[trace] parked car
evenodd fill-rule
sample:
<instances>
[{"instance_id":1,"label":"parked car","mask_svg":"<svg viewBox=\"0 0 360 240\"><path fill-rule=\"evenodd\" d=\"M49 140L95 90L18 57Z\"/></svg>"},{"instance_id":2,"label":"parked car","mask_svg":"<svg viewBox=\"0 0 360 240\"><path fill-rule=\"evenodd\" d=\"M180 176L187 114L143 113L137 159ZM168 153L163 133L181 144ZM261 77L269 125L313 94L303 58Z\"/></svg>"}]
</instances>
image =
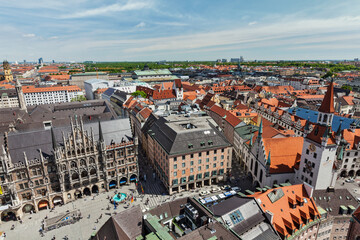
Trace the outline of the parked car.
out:
<instances>
[{"instance_id":1,"label":"parked car","mask_svg":"<svg viewBox=\"0 0 360 240\"><path fill-rule=\"evenodd\" d=\"M228 185L225 185L221 187L223 191L224 190L229 190L232 188Z\"/></svg>"},{"instance_id":2,"label":"parked car","mask_svg":"<svg viewBox=\"0 0 360 240\"><path fill-rule=\"evenodd\" d=\"M353 183L354 181L354 179L350 178L348 179L346 179L345 182L349 183Z\"/></svg>"},{"instance_id":3,"label":"parked car","mask_svg":"<svg viewBox=\"0 0 360 240\"><path fill-rule=\"evenodd\" d=\"M230 189L236 192L240 192L241 189L238 187L233 187Z\"/></svg>"},{"instance_id":4,"label":"parked car","mask_svg":"<svg viewBox=\"0 0 360 240\"><path fill-rule=\"evenodd\" d=\"M218 192L222 190L218 187L213 187L211 190L212 193Z\"/></svg>"},{"instance_id":5,"label":"parked car","mask_svg":"<svg viewBox=\"0 0 360 240\"><path fill-rule=\"evenodd\" d=\"M202 191L201 193L200 191L200 196L204 196L210 194L210 192L208 191Z\"/></svg>"}]
</instances>

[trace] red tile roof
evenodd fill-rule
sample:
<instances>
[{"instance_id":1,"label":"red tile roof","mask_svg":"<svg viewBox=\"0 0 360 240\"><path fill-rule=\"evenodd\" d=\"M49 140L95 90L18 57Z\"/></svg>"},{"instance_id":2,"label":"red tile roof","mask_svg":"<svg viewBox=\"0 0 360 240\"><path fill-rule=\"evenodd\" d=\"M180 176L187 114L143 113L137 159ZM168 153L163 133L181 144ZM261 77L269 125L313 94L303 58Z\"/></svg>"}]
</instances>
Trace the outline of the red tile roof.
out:
<instances>
[{"instance_id":1,"label":"red tile roof","mask_svg":"<svg viewBox=\"0 0 360 240\"><path fill-rule=\"evenodd\" d=\"M322 103L318 111L320 112L327 113L333 113L335 112L334 107L334 84L332 80L328 87L328 89L326 93Z\"/></svg>"},{"instance_id":2,"label":"red tile roof","mask_svg":"<svg viewBox=\"0 0 360 240\"><path fill-rule=\"evenodd\" d=\"M289 173L294 172L294 168L297 166L300 161L303 145L303 137L288 137L284 138L263 138L266 156L268 156L270 150L271 160L270 173ZM264 132L265 134L265 129Z\"/></svg>"},{"instance_id":3,"label":"red tile roof","mask_svg":"<svg viewBox=\"0 0 360 240\"><path fill-rule=\"evenodd\" d=\"M171 99L176 98L176 95L174 90L162 90L158 91L154 91L152 97L154 100Z\"/></svg>"},{"instance_id":4,"label":"red tile roof","mask_svg":"<svg viewBox=\"0 0 360 240\"><path fill-rule=\"evenodd\" d=\"M235 116L230 112L216 105L214 105L210 108L210 112L211 111L222 117L226 121L233 127L236 127L239 123L243 122Z\"/></svg>"},{"instance_id":5,"label":"red tile roof","mask_svg":"<svg viewBox=\"0 0 360 240\"><path fill-rule=\"evenodd\" d=\"M33 85L29 85L31 86L24 86L22 87L23 93L30 93L45 92L64 91L75 92L79 92L82 90L77 86L73 85L67 86L57 86L41 87L37 87Z\"/></svg>"},{"instance_id":6,"label":"red tile roof","mask_svg":"<svg viewBox=\"0 0 360 240\"><path fill-rule=\"evenodd\" d=\"M301 227L320 218L320 214L314 201L307 192L303 183L298 185L292 185L268 190L265 192L259 192L252 195L258 202L263 211L269 211L273 214L272 223L277 232L280 234L282 238L289 237L301 229Z\"/></svg>"},{"instance_id":7,"label":"red tile roof","mask_svg":"<svg viewBox=\"0 0 360 240\"><path fill-rule=\"evenodd\" d=\"M142 109L139 113L142 117L144 120L148 118L152 112L152 110L146 107Z\"/></svg>"},{"instance_id":8,"label":"red tile roof","mask_svg":"<svg viewBox=\"0 0 360 240\"><path fill-rule=\"evenodd\" d=\"M176 89L177 88L182 88L182 84L181 79L175 79L174 81Z\"/></svg>"}]
</instances>

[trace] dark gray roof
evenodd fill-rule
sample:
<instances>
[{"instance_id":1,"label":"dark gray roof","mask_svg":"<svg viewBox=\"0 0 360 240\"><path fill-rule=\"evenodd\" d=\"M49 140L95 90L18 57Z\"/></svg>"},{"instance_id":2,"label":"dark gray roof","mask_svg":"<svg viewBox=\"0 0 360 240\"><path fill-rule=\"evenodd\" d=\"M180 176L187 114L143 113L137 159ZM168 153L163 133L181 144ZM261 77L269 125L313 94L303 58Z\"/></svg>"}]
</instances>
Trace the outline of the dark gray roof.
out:
<instances>
[{"instance_id":1,"label":"dark gray roof","mask_svg":"<svg viewBox=\"0 0 360 240\"><path fill-rule=\"evenodd\" d=\"M110 218L99 230L96 235L96 238L100 240L106 239L113 240L133 240L138 236L142 234L142 213L140 205L136 205L128 209L123 211Z\"/></svg>"},{"instance_id":2,"label":"dark gray roof","mask_svg":"<svg viewBox=\"0 0 360 240\"><path fill-rule=\"evenodd\" d=\"M27 107L28 113L18 108L4 109L0 109L0 132L8 131L10 122L14 125L16 130L21 131L32 131L40 129L44 129L43 121L51 121L53 126L57 127L70 125L70 117L74 118L75 115L79 116L83 116L83 122L96 121L101 118L101 121L115 119L117 115L108 101L102 100L91 100L89 101L65 103L49 104L31 106Z\"/></svg>"},{"instance_id":3,"label":"dark gray roof","mask_svg":"<svg viewBox=\"0 0 360 240\"><path fill-rule=\"evenodd\" d=\"M355 207L359 204L358 203L354 197L352 195L347 189L336 189L333 192L325 190L314 190L313 197L315 201L317 206L319 206L328 212L328 214L335 216L340 215L342 215L339 210L341 205L347 207L351 204L354 208ZM351 217L351 214L347 216ZM331 209L332 211L329 210Z\"/></svg>"},{"instance_id":4,"label":"dark gray roof","mask_svg":"<svg viewBox=\"0 0 360 240\"><path fill-rule=\"evenodd\" d=\"M8 145L13 163L24 162L24 157L23 153L25 151L28 159L40 158L39 153L40 148L45 157L52 155L52 145L51 130L38 130L40 131L24 132L11 132L8 136ZM129 119L117 119L115 120L105 121L101 122L103 135L106 145L110 145L111 141L119 144L123 139L126 141L132 140L132 134ZM60 142L63 145L62 132L66 135L72 131L70 125L65 127L54 128L54 133L58 146ZM95 139L98 140L99 127L97 122L84 123L84 129L90 133L92 127Z\"/></svg>"},{"instance_id":5,"label":"dark gray roof","mask_svg":"<svg viewBox=\"0 0 360 240\"><path fill-rule=\"evenodd\" d=\"M233 196L213 206L212 207L212 208L214 215L218 216L222 216L238 208L244 204L254 200L251 198L243 198L236 195Z\"/></svg>"},{"instance_id":6,"label":"dark gray roof","mask_svg":"<svg viewBox=\"0 0 360 240\"><path fill-rule=\"evenodd\" d=\"M190 117L179 120L168 120L170 119L161 117L152 125L147 133L159 143L169 155L174 155L192 152L206 151L206 149L212 149L220 147L225 147L230 145L221 132L216 129L214 123L210 117L202 117ZM197 127L196 128L188 129L182 127L182 125L191 124ZM212 145L208 145L209 141L212 141ZM201 146L202 142L204 142L205 146ZM188 147L192 144L192 148Z\"/></svg>"},{"instance_id":7,"label":"dark gray roof","mask_svg":"<svg viewBox=\"0 0 360 240\"><path fill-rule=\"evenodd\" d=\"M109 88L102 94L109 96L110 96L117 90L113 88Z\"/></svg>"},{"instance_id":8,"label":"dark gray roof","mask_svg":"<svg viewBox=\"0 0 360 240\"><path fill-rule=\"evenodd\" d=\"M17 94L15 89L0 89L0 95L5 94L6 94L10 97L17 97Z\"/></svg>"}]
</instances>

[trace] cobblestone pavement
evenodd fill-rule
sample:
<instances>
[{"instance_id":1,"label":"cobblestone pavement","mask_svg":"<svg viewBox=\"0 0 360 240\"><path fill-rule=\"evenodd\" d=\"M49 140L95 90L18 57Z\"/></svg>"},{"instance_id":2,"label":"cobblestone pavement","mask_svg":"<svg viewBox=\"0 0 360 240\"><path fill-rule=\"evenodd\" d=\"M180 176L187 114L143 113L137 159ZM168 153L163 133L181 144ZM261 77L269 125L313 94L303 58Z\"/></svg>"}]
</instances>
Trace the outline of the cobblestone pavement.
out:
<instances>
[{"instance_id":1,"label":"cobblestone pavement","mask_svg":"<svg viewBox=\"0 0 360 240\"><path fill-rule=\"evenodd\" d=\"M133 182L132 184L125 186L97 195L88 196L62 206L57 206L53 211L47 210L43 210L33 214L28 214L23 218L23 222L21 225L19 221L2 222L0 226L0 231L6 232L6 239L16 240L17 239L35 240L40 239L50 239L54 236L58 239L62 239L66 234L70 240L75 239L89 239L92 233L100 228L110 216L110 215L124 210L129 201L125 204L119 204L116 210L114 210L114 206L109 202L108 196L113 197L115 194L115 190L122 193L131 194L131 190L137 188ZM155 207L161 203L182 197L195 196L198 192L185 192L180 194L176 194L172 196L159 194L162 190L158 184L144 185L146 192L141 198L142 194L135 193L134 202L130 204L130 207L140 204L141 208L143 209ZM79 209L83 218L79 221L73 224L62 227L45 233L43 238L40 235L39 230L41 226L41 222L46 216L49 218L54 217L73 209ZM144 204L147 198L149 198L149 205ZM15 229L13 230L9 230L14 223ZM101 213L103 218L98 219ZM109 205L110 210L106 210Z\"/></svg>"},{"instance_id":2,"label":"cobblestone pavement","mask_svg":"<svg viewBox=\"0 0 360 240\"><path fill-rule=\"evenodd\" d=\"M107 198L115 196L115 191L125 193L129 196L134 192L134 202L130 204L130 207L140 204L141 209L144 211L157 206L162 203L184 197L198 197L200 191L209 191L217 185L207 186L200 189L196 189L191 191L178 193L169 196L165 188L156 175L154 175L154 170L146 162L146 157L140 152L139 157L140 177L140 181L137 188L134 182L129 185L124 185L117 189L112 189L108 192L99 193L98 195L94 194L82 198L62 206L56 206L53 211L47 210L43 210L33 214L28 214L23 217L23 223L16 221L3 222L0 226L0 231L6 232L6 239L16 240L19 239L33 240L44 239L50 239L54 236L58 239L62 239L67 235L69 240L77 239L89 239L92 233L99 229L109 218L113 214L123 211L129 203L119 204L116 210ZM47 216L49 218L57 216L64 213L68 210L79 209L83 218L76 223L46 232L42 238L39 232L42 220ZM247 189L252 189L252 185L249 179L243 176L243 174L238 167L231 181L225 183L234 186L241 186L242 192ZM16 226L14 230L10 230L12 225ZM144 194L142 194L141 185L143 186ZM102 219L98 218L102 213Z\"/></svg>"},{"instance_id":3,"label":"cobblestone pavement","mask_svg":"<svg viewBox=\"0 0 360 240\"><path fill-rule=\"evenodd\" d=\"M348 189L348 190L355 198L360 199L360 177L357 177L353 183L348 183L344 181L348 178L341 178L336 181L335 189L339 189L344 188Z\"/></svg>"}]
</instances>

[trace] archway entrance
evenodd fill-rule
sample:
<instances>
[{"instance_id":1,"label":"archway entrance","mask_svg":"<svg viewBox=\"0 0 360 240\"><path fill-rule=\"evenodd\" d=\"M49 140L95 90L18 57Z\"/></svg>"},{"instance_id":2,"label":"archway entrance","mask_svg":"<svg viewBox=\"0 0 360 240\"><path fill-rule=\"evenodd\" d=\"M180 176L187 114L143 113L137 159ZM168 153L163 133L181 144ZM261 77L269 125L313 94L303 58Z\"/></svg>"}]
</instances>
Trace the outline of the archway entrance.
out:
<instances>
[{"instance_id":1,"label":"archway entrance","mask_svg":"<svg viewBox=\"0 0 360 240\"><path fill-rule=\"evenodd\" d=\"M137 176L138 175L134 174L130 176L130 182L135 182L137 180Z\"/></svg>"},{"instance_id":2,"label":"archway entrance","mask_svg":"<svg viewBox=\"0 0 360 240\"><path fill-rule=\"evenodd\" d=\"M355 171L354 170L350 170L348 174L349 177L354 177L355 175Z\"/></svg>"},{"instance_id":3,"label":"archway entrance","mask_svg":"<svg viewBox=\"0 0 360 240\"><path fill-rule=\"evenodd\" d=\"M347 177L347 172L348 171L345 170L341 171L341 172L340 176L343 177Z\"/></svg>"},{"instance_id":4,"label":"archway entrance","mask_svg":"<svg viewBox=\"0 0 360 240\"><path fill-rule=\"evenodd\" d=\"M48 209L49 207L49 202L46 200L41 200L38 204L38 209L41 210Z\"/></svg>"},{"instance_id":5,"label":"archway entrance","mask_svg":"<svg viewBox=\"0 0 360 240\"><path fill-rule=\"evenodd\" d=\"M122 177L120 180L119 184L122 185L126 184L127 182L127 178L126 177Z\"/></svg>"},{"instance_id":6,"label":"archway entrance","mask_svg":"<svg viewBox=\"0 0 360 240\"><path fill-rule=\"evenodd\" d=\"M98 186L96 185L94 185L91 190L93 194L94 193L98 193L99 191Z\"/></svg>"},{"instance_id":7,"label":"archway entrance","mask_svg":"<svg viewBox=\"0 0 360 240\"><path fill-rule=\"evenodd\" d=\"M17 220L15 212L11 211L5 211L7 212L2 212L1 215L1 220L5 222L10 221L15 221Z\"/></svg>"},{"instance_id":8,"label":"archway entrance","mask_svg":"<svg viewBox=\"0 0 360 240\"><path fill-rule=\"evenodd\" d=\"M116 188L116 182L117 181L114 180L110 181L109 186L110 189L115 188Z\"/></svg>"},{"instance_id":9,"label":"archway entrance","mask_svg":"<svg viewBox=\"0 0 360 240\"><path fill-rule=\"evenodd\" d=\"M356 176L359 177L360 175L360 170L359 170L356 172Z\"/></svg>"},{"instance_id":10,"label":"archway entrance","mask_svg":"<svg viewBox=\"0 0 360 240\"><path fill-rule=\"evenodd\" d=\"M82 198L82 194L80 190L76 190L74 194L75 198L75 199L80 198Z\"/></svg>"},{"instance_id":11,"label":"archway entrance","mask_svg":"<svg viewBox=\"0 0 360 240\"><path fill-rule=\"evenodd\" d=\"M62 197L58 196L55 196L53 199L53 204L56 205L62 205L63 204L63 200Z\"/></svg>"},{"instance_id":12,"label":"archway entrance","mask_svg":"<svg viewBox=\"0 0 360 240\"><path fill-rule=\"evenodd\" d=\"M83 190L83 194L87 196L90 196L91 194L91 192L89 188L87 187Z\"/></svg>"},{"instance_id":13,"label":"archway entrance","mask_svg":"<svg viewBox=\"0 0 360 240\"><path fill-rule=\"evenodd\" d=\"M22 209L23 213L26 213L35 212L35 209L33 205L31 204L26 204Z\"/></svg>"}]
</instances>

